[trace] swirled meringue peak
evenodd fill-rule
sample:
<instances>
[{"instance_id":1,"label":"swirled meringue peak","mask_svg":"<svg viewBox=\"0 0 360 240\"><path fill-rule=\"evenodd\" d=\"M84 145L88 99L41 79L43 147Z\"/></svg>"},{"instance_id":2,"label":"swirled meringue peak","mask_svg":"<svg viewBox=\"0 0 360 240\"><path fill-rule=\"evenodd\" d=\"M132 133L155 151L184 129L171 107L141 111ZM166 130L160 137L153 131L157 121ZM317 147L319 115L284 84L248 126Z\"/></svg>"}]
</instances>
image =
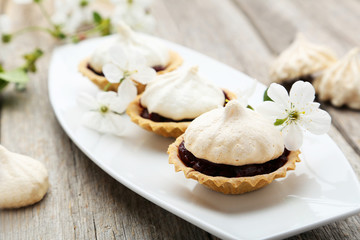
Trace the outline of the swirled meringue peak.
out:
<instances>
[{"instance_id":1,"label":"swirled meringue peak","mask_svg":"<svg viewBox=\"0 0 360 240\"><path fill-rule=\"evenodd\" d=\"M316 89L318 93L320 99L324 101L330 100L333 105L339 107L343 105L347 105L352 108L356 109L360 109L360 48L354 48L344 57L336 63L329 68L324 71L322 75L318 77L314 83Z\"/></svg>"},{"instance_id":2,"label":"swirled meringue peak","mask_svg":"<svg viewBox=\"0 0 360 240\"><path fill-rule=\"evenodd\" d=\"M0 145L0 191L1 195L0 200L0 208L17 208L33 204L41 200L47 192L49 186L48 177L48 172L42 163L29 157L11 152Z\"/></svg>"},{"instance_id":3,"label":"swirled meringue peak","mask_svg":"<svg viewBox=\"0 0 360 240\"><path fill-rule=\"evenodd\" d=\"M158 76L156 79L148 84L141 98L141 102L142 106L147 108L150 113L156 113L164 117L174 119L172 120L193 119L210 110L223 106L225 102L225 96L222 90L198 74L198 66L194 66L190 68L181 68L175 71Z\"/></svg>"},{"instance_id":4,"label":"swirled meringue peak","mask_svg":"<svg viewBox=\"0 0 360 240\"><path fill-rule=\"evenodd\" d=\"M132 31L131 28L124 23L122 22L117 24L117 34L116 38L105 42L96 49L91 56L89 62L90 66L97 72L101 73L103 65L110 62L109 49L115 45L119 45L123 47L127 53L137 53L145 58L147 66L151 67L160 66L164 67L168 65L170 57L168 48L162 44L157 40L151 37Z\"/></svg>"},{"instance_id":5,"label":"swirled meringue peak","mask_svg":"<svg viewBox=\"0 0 360 240\"><path fill-rule=\"evenodd\" d=\"M238 101L233 100L227 103L225 107L212 110L195 119L186 130L184 140L186 149L198 158L204 159L217 164L224 164L238 166L249 164L261 164L278 157L284 152L284 145L283 138L280 132L270 121L254 111L247 108L242 107Z\"/></svg>"},{"instance_id":6,"label":"swirled meringue peak","mask_svg":"<svg viewBox=\"0 0 360 240\"><path fill-rule=\"evenodd\" d=\"M298 34L295 40L287 49L282 52L279 56L273 63L270 69L270 76L273 82L282 82L295 79L313 74L319 71L323 70L333 64L336 60L334 53L329 49L323 46L314 44L309 42L302 34Z\"/></svg>"}]
</instances>

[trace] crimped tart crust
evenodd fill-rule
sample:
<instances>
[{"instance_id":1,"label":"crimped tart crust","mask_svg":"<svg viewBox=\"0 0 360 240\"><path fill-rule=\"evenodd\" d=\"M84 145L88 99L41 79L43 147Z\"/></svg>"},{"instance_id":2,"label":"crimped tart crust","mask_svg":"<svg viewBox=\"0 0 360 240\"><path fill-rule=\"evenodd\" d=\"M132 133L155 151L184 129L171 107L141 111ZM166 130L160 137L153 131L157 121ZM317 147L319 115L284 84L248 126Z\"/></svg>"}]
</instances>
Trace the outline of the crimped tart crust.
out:
<instances>
[{"instance_id":1,"label":"crimped tart crust","mask_svg":"<svg viewBox=\"0 0 360 240\"><path fill-rule=\"evenodd\" d=\"M279 178L285 177L288 170L295 170L295 162L300 162L299 156L300 152L299 150L295 151L291 151L288 157L288 160L285 165L273 172L268 174L258 175L250 177L237 177L233 178L208 176L197 171L192 168L188 167L181 161L179 157L178 150L179 146L184 139L184 135L179 136L175 142L169 146L168 150L169 158L169 163L174 164L176 172L183 171L186 178L190 178L196 180L200 183L213 190L226 194L240 194L256 190L265 186L271 183L274 179Z\"/></svg>"}]
</instances>

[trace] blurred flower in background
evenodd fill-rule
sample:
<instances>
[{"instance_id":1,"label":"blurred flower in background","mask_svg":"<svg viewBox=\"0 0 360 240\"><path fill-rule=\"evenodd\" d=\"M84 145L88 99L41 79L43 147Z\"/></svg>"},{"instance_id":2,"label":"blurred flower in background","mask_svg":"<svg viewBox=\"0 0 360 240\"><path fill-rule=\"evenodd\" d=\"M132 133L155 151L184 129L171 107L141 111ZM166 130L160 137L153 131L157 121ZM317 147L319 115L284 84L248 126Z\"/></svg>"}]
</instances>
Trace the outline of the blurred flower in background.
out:
<instances>
[{"instance_id":1,"label":"blurred flower in background","mask_svg":"<svg viewBox=\"0 0 360 240\"><path fill-rule=\"evenodd\" d=\"M33 4L37 6L41 12L46 24L33 26L32 25L19 29L11 29L11 19L5 14L0 15L0 34L1 38L0 45L0 90L10 83L14 83L24 89L25 85L29 78L27 75L31 72L36 72L36 62L42 56L43 51L36 46L34 51L23 54L24 64L13 69L9 70L3 68L6 59L5 54L10 42L24 33L39 31L46 33L55 39L65 43L70 41L76 43L92 36L103 36L111 34L116 31L116 24L123 21L133 29L138 31L151 32L154 28L155 24L155 20L151 13L151 9L152 0L55 0L51 1L47 0L12 0L17 4Z\"/></svg>"},{"instance_id":2,"label":"blurred flower in background","mask_svg":"<svg viewBox=\"0 0 360 240\"><path fill-rule=\"evenodd\" d=\"M138 31L151 32L154 28L155 24L155 20L151 13L150 8L153 0L112 0L116 7L113 14L111 18L114 23L120 20L124 21L128 25L133 29Z\"/></svg>"},{"instance_id":3,"label":"blurred flower in background","mask_svg":"<svg viewBox=\"0 0 360 240\"><path fill-rule=\"evenodd\" d=\"M92 14L91 10L88 6L93 0L56 0L54 3L54 12L51 17L52 22L56 25L61 26L63 32L67 34L75 33L81 26L92 23Z\"/></svg>"}]
</instances>

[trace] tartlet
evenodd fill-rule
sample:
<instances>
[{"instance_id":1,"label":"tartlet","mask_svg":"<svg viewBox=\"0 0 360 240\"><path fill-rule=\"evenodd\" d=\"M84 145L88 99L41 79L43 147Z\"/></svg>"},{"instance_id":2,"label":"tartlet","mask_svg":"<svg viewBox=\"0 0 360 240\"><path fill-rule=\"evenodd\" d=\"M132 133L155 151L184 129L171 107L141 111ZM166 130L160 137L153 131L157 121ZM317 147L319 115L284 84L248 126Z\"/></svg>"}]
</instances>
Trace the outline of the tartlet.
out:
<instances>
[{"instance_id":1,"label":"tartlet","mask_svg":"<svg viewBox=\"0 0 360 240\"><path fill-rule=\"evenodd\" d=\"M334 106L339 107L346 105L351 108L359 110L360 108L360 48L353 48L348 54L333 65L324 71L322 75L315 79L314 84L315 89L318 94L319 99L323 101L330 101Z\"/></svg>"},{"instance_id":2,"label":"tartlet","mask_svg":"<svg viewBox=\"0 0 360 240\"><path fill-rule=\"evenodd\" d=\"M295 41L275 59L270 68L270 77L272 81L284 85L286 88L290 88L292 84L298 80L302 80L312 82L314 78L324 70L336 62L335 54L329 48L309 42L300 32L296 37Z\"/></svg>"},{"instance_id":3,"label":"tartlet","mask_svg":"<svg viewBox=\"0 0 360 240\"><path fill-rule=\"evenodd\" d=\"M106 85L108 91L109 90L116 91L119 84L115 83L110 85L102 72L102 68L105 64L110 62L109 49L116 45L122 46L129 54L137 53L145 58L147 66L154 68L158 75L170 72L182 65L183 61L182 57L174 51L169 49L153 37L141 34L133 31L125 24L118 24L118 33L115 39L111 39L98 47L91 56L84 59L78 64L78 69L84 76L88 78L103 91ZM144 91L145 87L144 85L136 82L139 94Z\"/></svg>"},{"instance_id":4,"label":"tartlet","mask_svg":"<svg viewBox=\"0 0 360 240\"><path fill-rule=\"evenodd\" d=\"M168 150L169 158L169 163L175 165L175 171L183 171L186 178L190 178L196 180L200 183L215 191L227 194L240 194L256 190L270 184L274 179L278 178L285 177L287 170L295 170L295 163L300 161L299 155L301 151L289 151L285 150L282 136L279 130L274 127L269 121L252 110L244 108L236 101L230 101L225 108L216 109L206 113L195 119L188 127L184 134L177 138L175 142L169 146Z\"/></svg>"},{"instance_id":5,"label":"tartlet","mask_svg":"<svg viewBox=\"0 0 360 240\"><path fill-rule=\"evenodd\" d=\"M184 68L159 76L153 81L148 84L144 93L138 96L134 101L130 103L127 109L127 113L133 122L137 124L141 127L162 136L169 137L177 137L184 133L191 121L205 112L225 105L227 101L237 97L229 91L220 89L199 75L197 66L189 68Z\"/></svg>"}]
</instances>

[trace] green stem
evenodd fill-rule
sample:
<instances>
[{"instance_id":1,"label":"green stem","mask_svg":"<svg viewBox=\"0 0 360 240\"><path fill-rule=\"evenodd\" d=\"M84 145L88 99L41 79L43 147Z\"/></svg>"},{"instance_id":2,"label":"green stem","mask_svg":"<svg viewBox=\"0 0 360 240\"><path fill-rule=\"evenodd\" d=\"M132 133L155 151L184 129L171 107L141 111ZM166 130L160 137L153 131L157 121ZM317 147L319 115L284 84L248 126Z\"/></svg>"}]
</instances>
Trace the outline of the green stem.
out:
<instances>
[{"instance_id":1,"label":"green stem","mask_svg":"<svg viewBox=\"0 0 360 240\"><path fill-rule=\"evenodd\" d=\"M55 25L51 20L50 16L43 5L42 1L38 2L37 2L40 9L43 15L49 24L50 26L55 27Z\"/></svg>"},{"instance_id":2,"label":"green stem","mask_svg":"<svg viewBox=\"0 0 360 240\"><path fill-rule=\"evenodd\" d=\"M112 83L108 82L106 86L105 86L103 90L105 91L109 91L108 90Z\"/></svg>"},{"instance_id":3,"label":"green stem","mask_svg":"<svg viewBox=\"0 0 360 240\"><path fill-rule=\"evenodd\" d=\"M51 31L50 29L38 26L28 26L30 27L26 27L18 30L12 33L12 36L20 35L27 32L34 31L41 31L49 33Z\"/></svg>"},{"instance_id":4,"label":"green stem","mask_svg":"<svg viewBox=\"0 0 360 240\"><path fill-rule=\"evenodd\" d=\"M81 31L74 33L69 36L71 38L79 35L83 35L87 36L89 34L99 32L97 31L101 30L102 26L100 25L93 27L89 29Z\"/></svg>"}]
</instances>

